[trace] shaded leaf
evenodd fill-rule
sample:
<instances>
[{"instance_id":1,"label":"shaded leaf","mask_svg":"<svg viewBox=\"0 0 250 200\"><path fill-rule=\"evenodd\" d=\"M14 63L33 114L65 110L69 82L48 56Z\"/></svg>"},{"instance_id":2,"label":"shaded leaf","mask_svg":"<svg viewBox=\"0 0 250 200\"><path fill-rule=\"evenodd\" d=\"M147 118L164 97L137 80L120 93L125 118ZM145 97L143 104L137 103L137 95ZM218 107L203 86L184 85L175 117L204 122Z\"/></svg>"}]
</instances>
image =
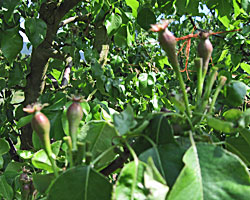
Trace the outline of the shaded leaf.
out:
<instances>
[{"instance_id":1,"label":"shaded leaf","mask_svg":"<svg viewBox=\"0 0 250 200\"><path fill-rule=\"evenodd\" d=\"M54 174L35 174L35 173L32 175L33 179L33 183L35 187L38 191L39 192L42 194L44 194L49 187L52 182L55 178Z\"/></svg>"},{"instance_id":2,"label":"shaded leaf","mask_svg":"<svg viewBox=\"0 0 250 200\"><path fill-rule=\"evenodd\" d=\"M183 166L182 158L184 154L185 150L185 149L180 147L176 144L169 144L165 145L162 145L157 147L157 149L153 148L148 149L139 156L140 160L144 161L144 162L148 160L151 156L152 157L156 167L164 178L169 186L172 187L175 181L184 165Z\"/></svg>"},{"instance_id":3,"label":"shaded leaf","mask_svg":"<svg viewBox=\"0 0 250 200\"><path fill-rule=\"evenodd\" d=\"M78 140L82 142L84 142L88 141L90 143L89 148L89 150L92 154L93 159L100 155L102 153L106 150L112 147L112 143L113 137L119 136L118 135L118 134L114 127L112 125L105 121L92 121L83 126L78 136ZM112 161L116 154L112 151L108 153L99 161L97 166L101 166L107 163L108 162Z\"/></svg>"},{"instance_id":4,"label":"shaded leaf","mask_svg":"<svg viewBox=\"0 0 250 200\"><path fill-rule=\"evenodd\" d=\"M2 155L8 152L10 149L9 143L4 139L2 138L0 138L0 155Z\"/></svg>"},{"instance_id":5,"label":"shaded leaf","mask_svg":"<svg viewBox=\"0 0 250 200\"><path fill-rule=\"evenodd\" d=\"M7 30L2 32L1 37L1 49L3 54L7 59L10 63L11 62L15 59L22 49L23 47L23 39L19 33L19 29L18 27L16 28L9 29Z\"/></svg>"},{"instance_id":6,"label":"shaded leaf","mask_svg":"<svg viewBox=\"0 0 250 200\"><path fill-rule=\"evenodd\" d=\"M0 178L0 194L4 199L8 200L12 200L13 198L13 191L12 187L8 184L4 175L1 175Z\"/></svg>"},{"instance_id":7,"label":"shaded leaf","mask_svg":"<svg viewBox=\"0 0 250 200\"><path fill-rule=\"evenodd\" d=\"M33 18L29 18L25 20L25 31L27 35L27 36L32 44L35 48L40 44L42 43L45 38L47 30L47 26L45 22L41 19Z\"/></svg>"},{"instance_id":8,"label":"shaded leaf","mask_svg":"<svg viewBox=\"0 0 250 200\"><path fill-rule=\"evenodd\" d=\"M156 17L153 12L150 8L142 8L139 12L137 18L137 22L140 26L146 30L149 30L151 24L155 24L156 22Z\"/></svg>"},{"instance_id":9,"label":"shaded leaf","mask_svg":"<svg viewBox=\"0 0 250 200\"><path fill-rule=\"evenodd\" d=\"M17 127L18 129L26 125L31 122L31 121L33 117L33 115L29 115L25 116L19 119L19 121L17 123Z\"/></svg>"},{"instance_id":10,"label":"shaded leaf","mask_svg":"<svg viewBox=\"0 0 250 200\"><path fill-rule=\"evenodd\" d=\"M89 166L78 166L80 167L75 167L68 170L61 175L56 180L50 189L47 200L59 200L57 199L64 200L98 200L96 199L105 200L111 200L111 193L112 187L108 180L102 175L98 173L93 169Z\"/></svg>"}]
</instances>

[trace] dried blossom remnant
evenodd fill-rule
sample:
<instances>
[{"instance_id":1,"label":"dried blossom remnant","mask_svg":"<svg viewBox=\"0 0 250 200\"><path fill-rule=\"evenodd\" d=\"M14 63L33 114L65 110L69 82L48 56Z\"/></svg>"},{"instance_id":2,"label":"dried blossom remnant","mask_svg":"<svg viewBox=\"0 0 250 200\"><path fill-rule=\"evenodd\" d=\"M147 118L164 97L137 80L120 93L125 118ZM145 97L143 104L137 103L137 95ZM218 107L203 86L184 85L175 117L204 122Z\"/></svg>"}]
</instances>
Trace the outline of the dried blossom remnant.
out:
<instances>
[{"instance_id":1,"label":"dried blossom remnant","mask_svg":"<svg viewBox=\"0 0 250 200\"><path fill-rule=\"evenodd\" d=\"M46 106L48 106L48 104L42 104L37 102L30 105L27 105L26 108L23 108L23 111L28 113L31 114L36 113L34 112L40 111Z\"/></svg>"},{"instance_id":2,"label":"dried blossom remnant","mask_svg":"<svg viewBox=\"0 0 250 200\"><path fill-rule=\"evenodd\" d=\"M150 31L157 32L161 31L166 29L171 21L169 20L163 20L161 23L157 24L151 24L151 28Z\"/></svg>"}]
</instances>

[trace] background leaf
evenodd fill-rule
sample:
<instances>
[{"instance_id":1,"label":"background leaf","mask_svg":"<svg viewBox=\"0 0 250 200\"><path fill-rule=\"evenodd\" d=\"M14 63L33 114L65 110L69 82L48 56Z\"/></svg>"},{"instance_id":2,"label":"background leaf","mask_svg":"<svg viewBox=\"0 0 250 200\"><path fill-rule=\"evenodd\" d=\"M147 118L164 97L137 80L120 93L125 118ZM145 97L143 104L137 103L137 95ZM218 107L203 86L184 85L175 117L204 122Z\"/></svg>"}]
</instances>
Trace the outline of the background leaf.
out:
<instances>
[{"instance_id":1,"label":"background leaf","mask_svg":"<svg viewBox=\"0 0 250 200\"><path fill-rule=\"evenodd\" d=\"M42 43L46 35L47 27L46 23L41 19L33 18L29 18L25 20L25 29L27 36L32 44L35 48L40 44Z\"/></svg>"},{"instance_id":2,"label":"background leaf","mask_svg":"<svg viewBox=\"0 0 250 200\"><path fill-rule=\"evenodd\" d=\"M156 23L156 17L153 11L149 8L142 8L139 12L137 18L137 23L143 28L147 31L151 26L149 25L154 24Z\"/></svg>"},{"instance_id":3,"label":"background leaf","mask_svg":"<svg viewBox=\"0 0 250 200\"><path fill-rule=\"evenodd\" d=\"M3 53L3 54L7 59L10 62L12 62L20 52L22 50L23 46L23 39L19 33L19 27L10 29L7 30L2 32L1 37L1 49Z\"/></svg>"}]
</instances>

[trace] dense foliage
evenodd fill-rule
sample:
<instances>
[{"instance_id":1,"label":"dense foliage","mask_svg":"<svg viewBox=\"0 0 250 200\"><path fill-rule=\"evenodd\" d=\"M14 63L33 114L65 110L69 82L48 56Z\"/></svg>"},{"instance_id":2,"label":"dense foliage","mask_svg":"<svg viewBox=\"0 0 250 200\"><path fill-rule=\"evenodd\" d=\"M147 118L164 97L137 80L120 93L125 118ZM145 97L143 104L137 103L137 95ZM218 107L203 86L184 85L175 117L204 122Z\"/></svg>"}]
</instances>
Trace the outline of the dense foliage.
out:
<instances>
[{"instance_id":1,"label":"dense foliage","mask_svg":"<svg viewBox=\"0 0 250 200\"><path fill-rule=\"evenodd\" d=\"M166 199L170 200L198 199L237 199L248 200L250 195L250 130L249 87L250 81L249 20L250 4L248 0L201 0L105 0L21 0L0 0L0 172L0 199L59 199L86 200L107 199ZM160 23L164 19L169 19Z\"/></svg>"}]
</instances>

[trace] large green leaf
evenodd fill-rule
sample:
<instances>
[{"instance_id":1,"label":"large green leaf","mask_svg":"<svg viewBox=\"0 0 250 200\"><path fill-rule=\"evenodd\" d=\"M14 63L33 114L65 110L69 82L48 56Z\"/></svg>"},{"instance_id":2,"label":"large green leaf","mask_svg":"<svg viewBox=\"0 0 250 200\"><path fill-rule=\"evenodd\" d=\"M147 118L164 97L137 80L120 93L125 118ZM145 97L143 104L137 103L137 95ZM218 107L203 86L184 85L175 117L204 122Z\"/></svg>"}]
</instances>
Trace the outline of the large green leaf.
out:
<instances>
[{"instance_id":1,"label":"large green leaf","mask_svg":"<svg viewBox=\"0 0 250 200\"><path fill-rule=\"evenodd\" d=\"M45 22L41 19L31 18L27 18L25 21L25 29L27 36L32 44L35 48L40 44L42 43L45 38L47 29L47 26Z\"/></svg>"},{"instance_id":2,"label":"large green leaf","mask_svg":"<svg viewBox=\"0 0 250 200\"><path fill-rule=\"evenodd\" d=\"M236 156L224 150L220 147L210 144L200 143L198 144L193 144L190 148L185 154L183 158L185 165L170 193L168 200L185 200L189 197L192 197L192 200L214 199L212 200L230 199L245 200L249 198L250 192L250 175L247 168L241 160Z\"/></svg>"},{"instance_id":3,"label":"large green leaf","mask_svg":"<svg viewBox=\"0 0 250 200\"><path fill-rule=\"evenodd\" d=\"M153 9L147 8L142 8L139 12L137 18L137 22L140 26L146 30L149 30L151 24L155 24L156 22L156 17L152 10Z\"/></svg>"},{"instance_id":4,"label":"large green leaf","mask_svg":"<svg viewBox=\"0 0 250 200\"><path fill-rule=\"evenodd\" d=\"M1 195L4 199L8 200L12 200L13 198L13 193L14 195L12 187L9 185L4 175L1 175L0 178L0 197Z\"/></svg>"},{"instance_id":5,"label":"large green leaf","mask_svg":"<svg viewBox=\"0 0 250 200\"><path fill-rule=\"evenodd\" d=\"M237 155L249 166L250 164L250 146L248 142L240 135L237 137L232 137L226 138L226 148L233 153Z\"/></svg>"},{"instance_id":6,"label":"large green leaf","mask_svg":"<svg viewBox=\"0 0 250 200\"><path fill-rule=\"evenodd\" d=\"M93 159L95 158L105 151L112 147L112 143L113 137L119 136L118 135L118 134L114 127L109 123L105 121L92 121L83 126L83 127L78 137L79 140L83 142L86 141L90 142L89 149L89 150L92 154ZM97 167L101 166L113 160L116 154L115 155L114 151L110 151L99 160Z\"/></svg>"},{"instance_id":7,"label":"large green leaf","mask_svg":"<svg viewBox=\"0 0 250 200\"><path fill-rule=\"evenodd\" d=\"M23 39L19 33L19 27L14 28L10 29L2 32L1 37L1 49L3 53L3 54L7 59L10 62L12 62L16 57L21 50L22 50L23 46Z\"/></svg>"},{"instance_id":8,"label":"large green leaf","mask_svg":"<svg viewBox=\"0 0 250 200\"><path fill-rule=\"evenodd\" d=\"M2 155L8 152L10 148L9 144L5 139L1 138L0 139L0 155Z\"/></svg>"},{"instance_id":9,"label":"large green leaf","mask_svg":"<svg viewBox=\"0 0 250 200\"><path fill-rule=\"evenodd\" d=\"M48 200L77 200L111 200L111 193L112 187L108 180L102 175L98 173L93 169L89 166L81 166L72 168L61 175L56 180L52 186L49 191Z\"/></svg>"},{"instance_id":10,"label":"large green leaf","mask_svg":"<svg viewBox=\"0 0 250 200\"><path fill-rule=\"evenodd\" d=\"M35 172L32 176L33 178L33 182L34 186L38 191L39 192L42 194L44 194L49 187L52 182L55 178L54 174L37 174L39 173L35 174Z\"/></svg>"},{"instance_id":11,"label":"large green leaf","mask_svg":"<svg viewBox=\"0 0 250 200\"><path fill-rule=\"evenodd\" d=\"M175 144L168 144L166 145L162 145L156 148L151 148L142 153L139 157L142 161L146 162L150 156L151 157L152 157L157 168L166 181L169 186L172 187L175 181L184 165L183 166L182 158L186 149L182 148Z\"/></svg>"}]
</instances>

